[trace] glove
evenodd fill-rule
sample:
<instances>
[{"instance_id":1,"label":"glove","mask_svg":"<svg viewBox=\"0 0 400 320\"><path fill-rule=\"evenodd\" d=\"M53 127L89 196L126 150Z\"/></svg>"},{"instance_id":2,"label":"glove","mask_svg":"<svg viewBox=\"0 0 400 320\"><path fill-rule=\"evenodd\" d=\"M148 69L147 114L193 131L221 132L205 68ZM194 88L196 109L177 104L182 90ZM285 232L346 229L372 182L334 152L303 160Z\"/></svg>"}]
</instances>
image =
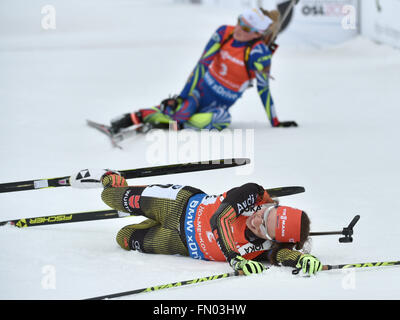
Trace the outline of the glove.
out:
<instances>
[{"instance_id":1,"label":"glove","mask_svg":"<svg viewBox=\"0 0 400 320\"><path fill-rule=\"evenodd\" d=\"M71 187L78 188L88 189L93 188L98 188L103 187L102 182L102 178L107 175L111 174L115 174L120 175L117 171L106 169L85 169L80 171L76 174L71 175L69 180Z\"/></svg>"},{"instance_id":2,"label":"glove","mask_svg":"<svg viewBox=\"0 0 400 320\"><path fill-rule=\"evenodd\" d=\"M104 188L112 187L113 188L120 187L124 187L128 186L126 179L119 174L112 171L108 171L105 175L104 174L101 180L102 183Z\"/></svg>"},{"instance_id":3,"label":"glove","mask_svg":"<svg viewBox=\"0 0 400 320\"><path fill-rule=\"evenodd\" d=\"M275 126L278 127L286 127L284 128L291 127L298 127L298 124L294 121L282 121L284 122L280 122Z\"/></svg>"},{"instance_id":4,"label":"glove","mask_svg":"<svg viewBox=\"0 0 400 320\"><path fill-rule=\"evenodd\" d=\"M262 190L264 191L260 192L256 200L256 205L260 205L268 203L274 203L274 201L270 196L266 190Z\"/></svg>"},{"instance_id":5,"label":"glove","mask_svg":"<svg viewBox=\"0 0 400 320\"><path fill-rule=\"evenodd\" d=\"M248 275L260 273L264 271L265 269L264 265L258 262L250 260L247 260L241 256L237 255L235 258L231 259L229 263L232 268L236 271L243 271L246 276Z\"/></svg>"},{"instance_id":6,"label":"glove","mask_svg":"<svg viewBox=\"0 0 400 320\"><path fill-rule=\"evenodd\" d=\"M175 95L175 96L163 100L160 105L160 109L163 113L167 114L171 114L175 113L175 112L178 107L183 101L183 99L179 96Z\"/></svg>"},{"instance_id":7,"label":"glove","mask_svg":"<svg viewBox=\"0 0 400 320\"><path fill-rule=\"evenodd\" d=\"M292 273L296 274L301 270L303 270L303 273L316 274L317 272L322 270L322 263L315 257L309 254L304 254L300 256L296 265L296 271L298 272L294 272Z\"/></svg>"}]
</instances>

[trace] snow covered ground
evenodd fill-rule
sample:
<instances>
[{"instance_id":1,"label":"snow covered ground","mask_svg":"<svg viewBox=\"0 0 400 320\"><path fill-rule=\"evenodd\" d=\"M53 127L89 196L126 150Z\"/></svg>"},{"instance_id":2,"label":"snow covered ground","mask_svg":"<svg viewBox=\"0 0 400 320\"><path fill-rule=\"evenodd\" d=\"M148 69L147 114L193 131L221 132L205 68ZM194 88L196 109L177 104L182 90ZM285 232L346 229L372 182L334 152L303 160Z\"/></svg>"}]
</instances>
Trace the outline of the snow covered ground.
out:
<instances>
[{"instance_id":1,"label":"snow covered ground","mask_svg":"<svg viewBox=\"0 0 400 320\"><path fill-rule=\"evenodd\" d=\"M357 213L362 216L355 229L354 243L341 245L335 236L314 238L312 252L326 264L399 260L400 193L399 180L399 117L400 53L388 47L377 45L361 36L338 46L322 48L300 46L289 31L282 35L279 50L274 58L272 92L280 120L297 120L300 126L294 129L274 129L269 126L255 89L249 90L232 109L233 129L254 129L254 140L250 139L249 147L211 157L200 150L187 154L182 143L163 154L154 154L155 142L142 137L123 142L124 150L112 149L107 139L84 124L87 117L104 123L122 113L156 104L169 95L180 91L212 32L221 24L236 23L237 9L192 6L168 1L131 1L123 0L51 1L56 11L56 30L43 30L41 9L48 1L2 0L0 4L0 151L0 181L5 182L67 175L83 168L105 168L126 169L208 158L232 156L251 156L254 166L243 171L233 169L131 180L131 184L156 183L188 184L216 194L250 181L260 183L267 188L290 185L304 185L306 193L280 199L282 203L304 209L311 216L313 231L341 230ZM227 263L198 261L185 257L150 255L120 250L114 236L123 225L142 221L137 217L131 218L21 229L6 226L0 229L0 299L80 299L232 271ZM126 299L400 299L400 271L398 267L323 272L312 278L293 276L288 268L272 267L260 276L238 277L127 297ZM71 187L4 194L0 195L0 220L84 211L106 209L99 196L101 190L75 190Z\"/></svg>"}]
</instances>

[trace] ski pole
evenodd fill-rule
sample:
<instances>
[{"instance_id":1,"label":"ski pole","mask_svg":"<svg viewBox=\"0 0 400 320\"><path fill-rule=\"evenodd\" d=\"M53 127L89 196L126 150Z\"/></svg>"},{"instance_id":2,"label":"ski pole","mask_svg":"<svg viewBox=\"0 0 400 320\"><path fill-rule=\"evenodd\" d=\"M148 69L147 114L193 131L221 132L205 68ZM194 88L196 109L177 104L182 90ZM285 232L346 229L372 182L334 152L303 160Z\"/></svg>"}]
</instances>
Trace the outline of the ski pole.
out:
<instances>
[{"instance_id":1,"label":"ski pole","mask_svg":"<svg viewBox=\"0 0 400 320\"><path fill-rule=\"evenodd\" d=\"M332 235L344 235L344 237L339 238L339 242L344 243L351 243L353 240L352 236L353 234L353 228L360 218L360 216L356 215L347 227L344 227L342 231L338 231L320 232L310 232L310 236Z\"/></svg>"},{"instance_id":2,"label":"ski pole","mask_svg":"<svg viewBox=\"0 0 400 320\"><path fill-rule=\"evenodd\" d=\"M382 261L380 262L372 262L354 263L350 264L330 265L324 265L322 269L323 270L341 269L358 268L359 268L379 267L400 265L400 261Z\"/></svg>"},{"instance_id":3,"label":"ski pole","mask_svg":"<svg viewBox=\"0 0 400 320\"><path fill-rule=\"evenodd\" d=\"M300 0L291 0L290 4L289 4L284 13L282 17L279 22L278 32L279 32L282 26L285 22L287 18L288 17L290 12L298 2Z\"/></svg>"},{"instance_id":4,"label":"ski pole","mask_svg":"<svg viewBox=\"0 0 400 320\"><path fill-rule=\"evenodd\" d=\"M371 262L353 263L349 264L329 265L323 265L322 270L323 271L325 271L337 269L342 269L363 268L378 267L391 266L400 265L400 261L383 261L379 262ZM300 272L301 268L297 268L291 272L295 275Z\"/></svg>"},{"instance_id":5,"label":"ski pole","mask_svg":"<svg viewBox=\"0 0 400 320\"><path fill-rule=\"evenodd\" d=\"M146 292L157 291L163 289L179 287L186 285L193 284L198 284L203 282L217 280L225 278L238 276L243 275L243 271L237 271L233 272L215 275L204 277L188 280L176 282L160 285L139 289L128 291L111 294L100 296L84 299L85 300L99 300L115 298L130 295L142 293Z\"/></svg>"},{"instance_id":6,"label":"ski pole","mask_svg":"<svg viewBox=\"0 0 400 320\"><path fill-rule=\"evenodd\" d=\"M277 26L276 31L272 36L268 44L268 46L272 44L276 39L282 27L282 26L285 22L291 11L298 2L300 0L291 0L283 14L278 23L278 28Z\"/></svg>"}]
</instances>

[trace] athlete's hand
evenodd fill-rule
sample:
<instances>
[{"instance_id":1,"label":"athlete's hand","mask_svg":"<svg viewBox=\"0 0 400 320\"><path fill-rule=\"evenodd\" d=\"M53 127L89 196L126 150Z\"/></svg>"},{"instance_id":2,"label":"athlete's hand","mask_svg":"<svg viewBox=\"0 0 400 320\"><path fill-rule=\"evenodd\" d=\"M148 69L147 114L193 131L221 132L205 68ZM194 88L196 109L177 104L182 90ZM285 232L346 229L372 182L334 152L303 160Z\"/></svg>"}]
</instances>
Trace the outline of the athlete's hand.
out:
<instances>
[{"instance_id":1,"label":"athlete's hand","mask_svg":"<svg viewBox=\"0 0 400 320\"><path fill-rule=\"evenodd\" d=\"M257 199L256 200L256 205L260 205L268 203L274 203L274 201L270 196L267 191L263 189L258 195Z\"/></svg>"},{"instance_id":2,"label":"athlete's hand","mask_svg":"<svg viewBox=\"0 0 400 320\"><path fill-rule=\"evenodd\" d=\"M119 174L114 172L115 171L110 171L103 175L103 176L101 180L102 183L104 188L109 187L114 187L112 188L119 187L124 187L128 186L126 179Z\"/></svg>"},{"instance_id":3,"label":"athlete's hand","mask_svg":"<svg viewBox=\"0 0 400 320\"><path fill-rule=\"evenodd\" d=\"M281 121L283 122L279 122L276 126L277 127L286 127L284 128L291 127L298 127L298 124L294 121Z\"/></svg>"},{"instance_id":4,"label":"athlete's hand","mask_svg":"<svg viewBox=\"0 0 400 320\"><path fill-rule=\"evenodd\" d=\"M183 99L179 96L174 96L170 98L168 98L163 100L160 105L160 109L163 113L167 114L171 114L175 113L175 112L178 107L183 101Z\"/></svg>"},{"instance_id":5,"label":"athlete's hand","mask_svg":"<svg viewBox=\"0 0 400 320\"><path fill-rule=\"evenodd\" d=\"M266 269L263 264L260 263L255 261L249 260L247 260L241 256L236 256L235 258L231 259L229 263L234 270L237 271L243 271L244 275L248 275L260 273L264 271Z\"/></svg>"},{"instance_id":6,"label":"athlete's hand","mask_svg":"<svg viewBox=\"0 0 400 320\"><path fill-rule=\"evenodd\" d=\"M302 254L299 258L295 268L297 268L294 273L298 273L301 269L304 273L309 273L309 275L316 274L317 272L322 270L322 264L317 258L312 255L308 254Z\"/></svg>"}]
</instances>

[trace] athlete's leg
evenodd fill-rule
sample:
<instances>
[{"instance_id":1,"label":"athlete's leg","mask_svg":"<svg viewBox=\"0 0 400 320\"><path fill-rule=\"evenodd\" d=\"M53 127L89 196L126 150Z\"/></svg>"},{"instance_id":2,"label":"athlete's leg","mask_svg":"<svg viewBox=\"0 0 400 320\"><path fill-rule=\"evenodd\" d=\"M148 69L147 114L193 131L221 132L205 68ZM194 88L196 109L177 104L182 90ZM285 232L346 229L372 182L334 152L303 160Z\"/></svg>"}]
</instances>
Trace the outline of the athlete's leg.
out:
<instances>
[{"instance_id":1,"label":"athlete's leg","mask_svg":"<svg viewBox=\"0 0 400 320\"><path fill-rule=\"evenodd\" d=\"M230 113L226 110L222 108L214 108L216 109L212 112L195 113L183 126L185 128L189 128L198 130L205 129L209 130L216 129L220 131L226 128L230 125L231 121L231 117Z\"/></svg>"},{"instance_id":2,"label":"athlete's leg","mask_svg":"<svg viewBox=\"0 0 400 320\"><path fill-rule=\"evenodd\" d=\"M210 129L222 130L228 127L231 122L231 116L228 110L232 103L233 102L222 98L215 93L204 81L193 93L199 99L199 106L195 114L193 114L183 126L185 128L190 128L199 130L203 129L212 130Z\"/></svg>"},{"instance_id":3,"label":"athlete's leg","mask_svg":"<svg viewBox=\"0 0 400 320\"><path fill-rule=\"evenodd\" d=\"M204 193L200 190L189 186L173 185L174 184L163 185L135 186L127 186L125 179L123 186L117 187L113 187L113 180L116 175L110 175L103 178L104 189L102 193L102 200L109 206L119 211L125 212L136 216L141 215L151 219L160 223L164 228L168 228L174 230L180 230L181 216L186 210L186 205L190 197L198 193Z\"/></svg>"},{"instance_id":4,"label":"athlete's leg","mask_svg":"<svg viewBox=\"0 0 400 320\"><path fill-rule=\"evenodd\" d=\"M117 243L125 250L137 250L144 253L167 254L171 255L176 254L187 256L189 255L188 251L179 234L179 233L173 230L164 228L157 222L150 219L148 219L138 224L134 224L123 227L118 233L116 239Z\"/></svg>"},{"instance_id":5,"label":"athlete's leg","mask_svg":"<svg viewBox=\"0 0 400 320\"><path fill-rule=\"evenodd\" d=\"M104 188L101 197L104 203L116 210L138 216L139 215L143 215L143 213L140 209L139 200L141 194L146 187L147 186L128 186L126 181L127 180L123 179L122 183L116 184L115 181L120 176L115 174L104 176L102 181Z\"/></svg>"},{"instance_id":6,"label":"athlete's leg","mask_svg":"<svg viewBox=\"0 0 400 320\"><path fill-rule=\"evenodd\" d=\"M185 234L182 232L187 203L191 196L198 193L202 193L202 191L188 186L171 185L127 186L126 180L114 174L103 177L103 181L104 189L102 193L102 200L108 205L116 210L128 213L132 215L141 215L147 217L148 219L139 224L130 225L121 229L117 235L116 239L118 244L123 248L127 250L132 250L137 249L144 252L151 253L174 254L189 255L185 243L186 243Z\"/></svg>"},{"instance_id":7,"label":"athlete's leg","mask_svg":"<svg viewBox=\"0 0 400 320\"><path fill-rule=\"evenodd\" d=\"M139 110L144 116L142 117L144 122L155 124L163 123L164 124L168 124L172 121L175 121L179 124L186 122L196 111L198 107L198 99L194 95L190 95L188 98L184 99L177 97L172 98L163 100L160 105L151 109L152 112L145 110Z\"/></svg>"},{"instance_id":8,"label":"athlete's leg","mask_svg":"<svg viewBox=\"0 0 400 320\"><path fill-rule=\"evenodd\" d=\"M126 128L135 124L150 124L152 128L164 128L168 129L171 122L177 122L179 125L185 122L196 112L198 105L198 100L193 96L189 96L186 100L179 97L169 98L164 100L157 106L146 109L141 109L135 112L124 114L112 120L111 125L113 132L119 132L121 129Z\"/></svg>"}]
</instances>

